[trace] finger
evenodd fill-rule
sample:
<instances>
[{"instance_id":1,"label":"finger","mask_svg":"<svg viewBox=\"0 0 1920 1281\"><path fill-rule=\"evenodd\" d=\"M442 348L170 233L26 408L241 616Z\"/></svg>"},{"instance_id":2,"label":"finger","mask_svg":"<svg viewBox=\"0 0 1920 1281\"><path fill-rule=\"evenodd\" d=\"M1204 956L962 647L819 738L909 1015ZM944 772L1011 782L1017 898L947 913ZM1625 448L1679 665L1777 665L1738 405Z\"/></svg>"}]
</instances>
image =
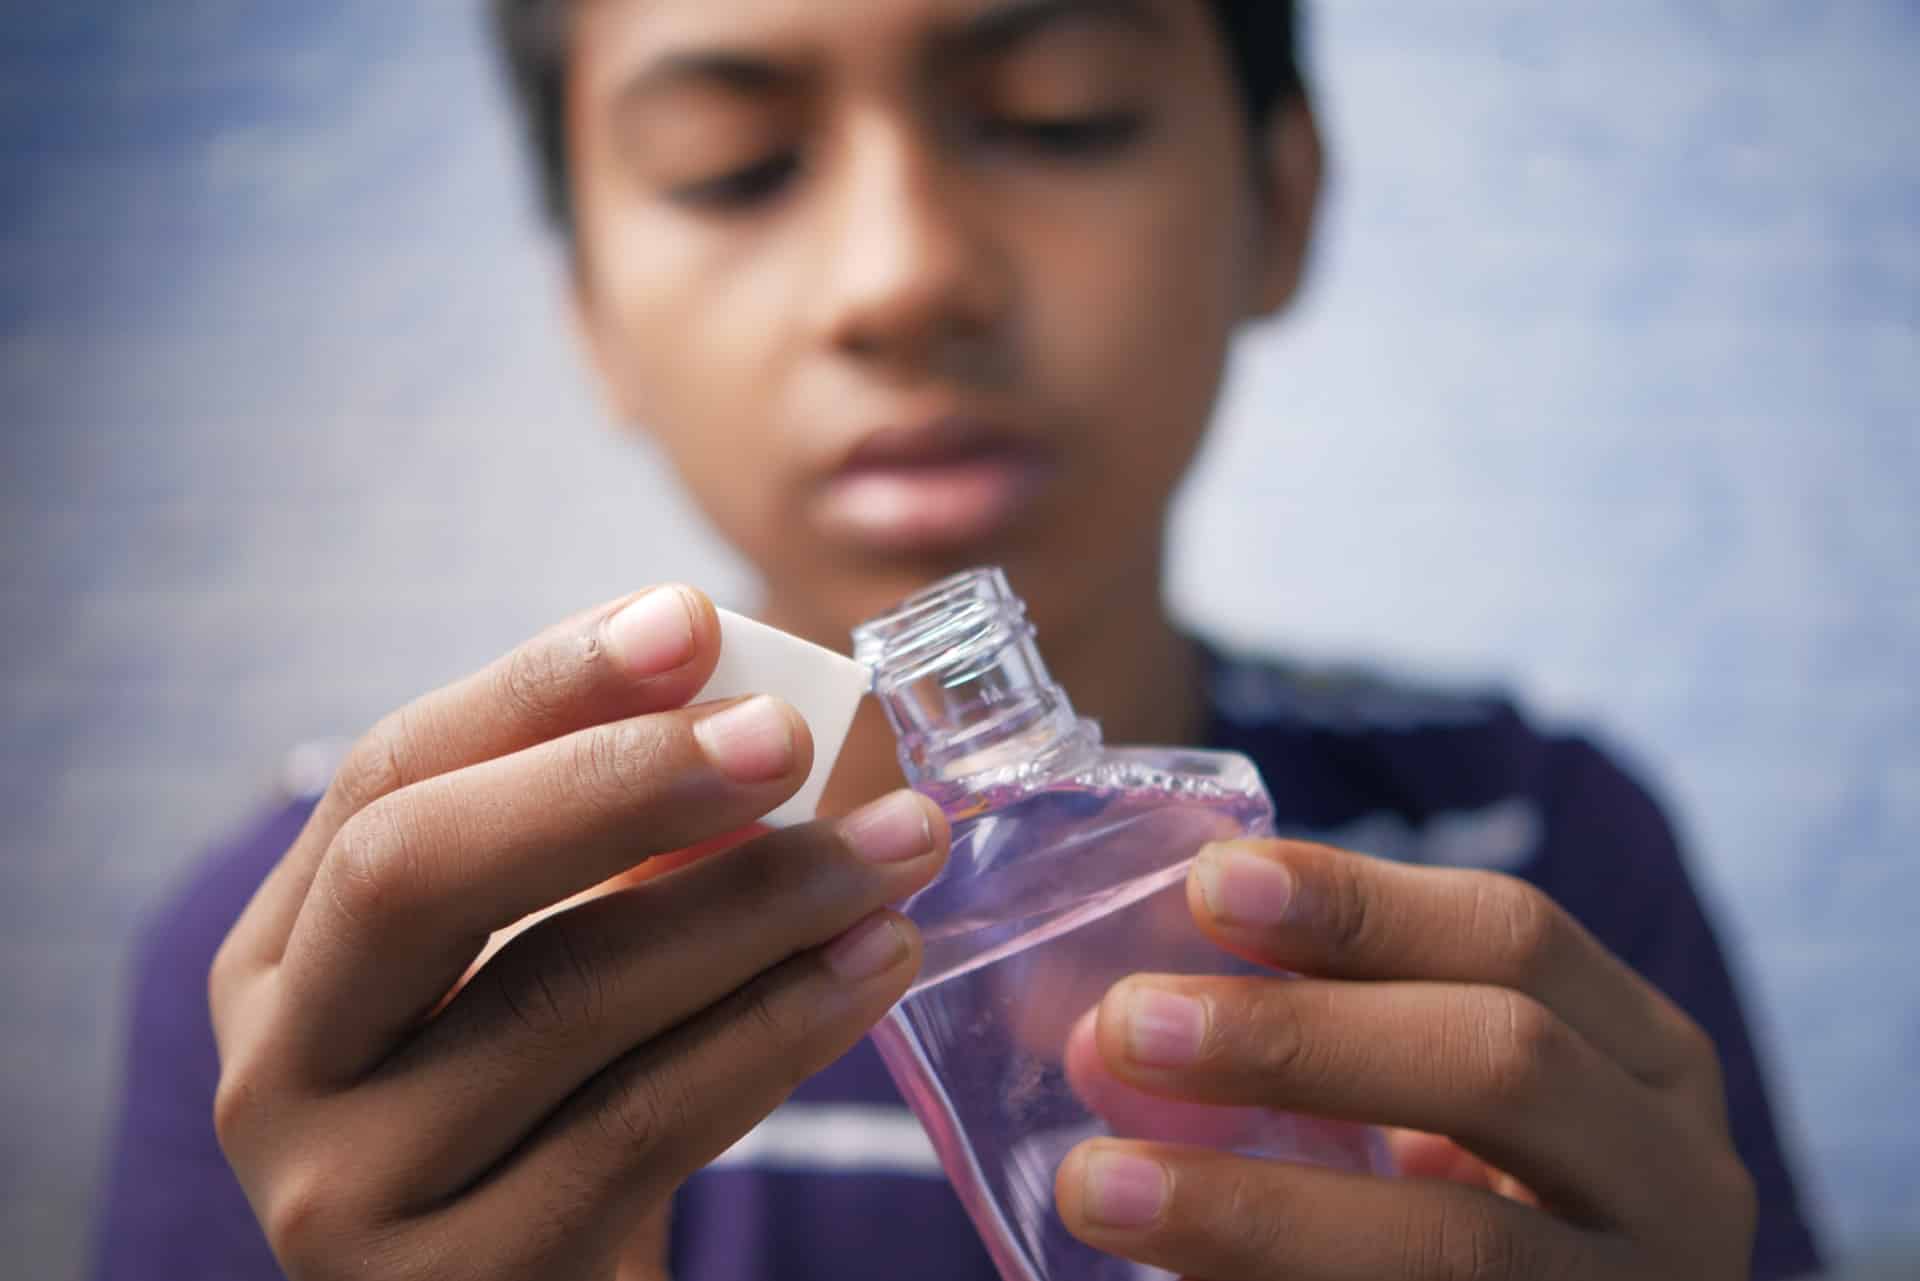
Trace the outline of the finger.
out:
<instances>
[{"instance_id":1,"label":"finger","mask_svg":"<svg viewBox=\"0 0 1920 1281\"><path fill-rule=\"evenodd\" d=\"M1416 979L1501 986L1526 994L1549 1007L1603 1052L1648 1084L1666 1085L1715 1065L1711 1044L1693 1021L1613 955L1542 892L1514 878L1475 871L1411 867L1316 845L1277 841L1242 841L1210 846L1198 858L1188 884L1189 903L1202 928L1237 955L1290 970L1349 980Z\"/></svg>"},{"instance_id":2,"label":"finger","mask_svg":"<svg viewBox=\"0 0 1920 1281\"><path fill-rule=\"evenodd\" d=\"M495 1243L503 1258L523 1258L531 1235L556 1234L593 1243L598 1250L617 1249L638 1214L723 1152L782 1102L797 1084L846 1053L906 990L920 963L920 935L906 918L887 910L870 917L827 946L801 955L754 980L724 1001L610 1065L569 1098L519 1150L511 1164L492 1172L454 1210L461 1231Z\"/></svg>"},{"instance_id":3,"label":"finger","mask_svg":"<svg viewBox=\"0 0 1920 1281\"><path fill-rule=\"evenodd\" d=\"M707 682L719 652L718 620L710 600L692 588L667 585L582 613L548 630L473 675L419 699L382 720L352 748L294 845L259 889L230 936L224 969L256 970L278 960L326 848L346 820L380 798L425 779L508 754L584 728L683 705Z\"/></svg>"},{"instance_id":4,"label":"finger","mask_svg":"<svg viewBox=\"0 0 1920 1281\"><path fill-rule=\"evenodd\" d=\"M1300 1281L1427 1281L1548 1277L1569 1281L1636 1275L1625 1246L1485 1192L1439 1181L1382 1179L1192 1148L1100 1140L1073 1149L1056 1175L1056 1200L1067 1229L1095 1248L1185 1275L1220 1281L1265 1281L1282 1276Z\"/></svg>"},{"instance_id":5,"label":"finger","mask_svg":"<svg viewBox=\"0 0 1920 1281\"><path fill-rule=\"evenodd\" d=\"M1522 1179L1558 1209L1579 1221L1622 1227L1659 1221L1696 1169L1690 1151L1676 1151L1678 1127L1661 1097L1635 1081L1540 1002L1507 989L1440 983L1353 983L1308 979L1219 979L1155 976L1118 983L1101 1004L1096 1029L1104 1061L1122 1081L1149 1092L1207 1104L1263 1107L1445 1133L1493 1165Z\"/></svg>"},{"instance_id":6,"label":"finger","mask_svg":"<svg viewBox=\"0 0 1920 1281\"><path fill-rule=\"evenodd\" d=\"M834 823L817 823L774 833L668 877L570 909L516 938L363 1089L367 1115L410 1118L397 1195L425 1206L498 1161L574 1090L617 1057L688 1019L792 956L827 943L888 903L901 901L930 882L944 864L948 828L936 805L903 790Z\"/></svg>"},{"instance_id":7,"label":"finger","mask_svg":"<svg viewBox=\"0 0 1920 1281\"><path fill-rule=\"evenodd\" d=\"M811 744L805 724L788 704L763 696L735 703L676 710L591 729L410 786L361 811L335 837L288 943L274 995L285 1055L308 1082L322 1086L351 1078L381 1059L443 999L492 933L659 853L683 848L751 822L794 793L811 768Z\"/></svg>"}]
</instances>

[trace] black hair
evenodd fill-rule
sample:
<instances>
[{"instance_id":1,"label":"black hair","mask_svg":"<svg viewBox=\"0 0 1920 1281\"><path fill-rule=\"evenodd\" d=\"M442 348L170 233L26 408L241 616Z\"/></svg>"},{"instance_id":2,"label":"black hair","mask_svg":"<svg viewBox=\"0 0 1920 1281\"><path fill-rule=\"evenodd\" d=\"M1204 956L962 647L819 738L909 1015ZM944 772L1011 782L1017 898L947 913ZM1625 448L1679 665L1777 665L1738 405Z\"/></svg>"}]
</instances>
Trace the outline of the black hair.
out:
<instances>
[{"instance_id":1,"label":"black hair","mask_svg":"<svg viewBox=\"0 0 1920 1281\"><path fill-rule=\"evenodd\" d=\"M566 125L567 26L572 0L491 0L495 32L534 155L545 212L560 231L571 232L572 215ZM1244 104L1254 127L1263 125L1278 105L1303 91L1296 0L1205 0L1222 27Z\"/></svg>"}]
</instances>

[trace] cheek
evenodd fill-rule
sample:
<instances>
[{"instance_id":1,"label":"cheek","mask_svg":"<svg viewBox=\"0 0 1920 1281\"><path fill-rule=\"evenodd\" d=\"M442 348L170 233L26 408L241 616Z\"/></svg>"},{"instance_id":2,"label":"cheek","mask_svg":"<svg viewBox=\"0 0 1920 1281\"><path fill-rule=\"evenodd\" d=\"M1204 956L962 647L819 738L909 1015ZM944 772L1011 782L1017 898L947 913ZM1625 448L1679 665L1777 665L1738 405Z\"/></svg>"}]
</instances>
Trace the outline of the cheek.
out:
<instances>
[{"instance_id":1,"label":"cheek","mask_svg":"<svg viewBox=\"0 0 1920 1281\"><path fill-rule=\"evenodd\" d=\"M767 264L669 218L636 216L613 222L596 242L595 283L613 326L616 358L648 418L669 422L691 420L702 423L737 399L745 400L763 381L757 376L773 356L769 335L777 334L783 287Z\"/></svg>"},{"instance_id":2,"label":"cheek","mask_svg":"<svg viewBox=\"0 0 1920 1281\"><path fill-rule=\"evenodd\" d=\"M1093 431L1125 439L1125 449L1103 451L1104 466L1124 472L1105 481L1170 490L1203 434L1218 392L1225 356L1240 314L1237 242L1220 230L1240 193L1231 183L1197 166L1179 166L1177 171L1160 170L1115 197L1097 218L1082 218L1029 247L1051 287L1032 292L1034 343Z\"/></svg>"},{"instance_id":3,"label":"cheek","mask_svg":"<svg viewBox=\"0 0 1920 1281\"><path fill-rule=\"evenodd\" d=\"M779 480L777 467L741 467L742 458L775 459L782 455L776 389L790 331L791 282L783 279L781 255L758 254L690 232L669 219L633 218L599 230L595 283L603 316L602 345L621 410L665 451L701 507L731 540L749 547L759 542L755 528L772 520Z\"/></svg>"}]
</instances>

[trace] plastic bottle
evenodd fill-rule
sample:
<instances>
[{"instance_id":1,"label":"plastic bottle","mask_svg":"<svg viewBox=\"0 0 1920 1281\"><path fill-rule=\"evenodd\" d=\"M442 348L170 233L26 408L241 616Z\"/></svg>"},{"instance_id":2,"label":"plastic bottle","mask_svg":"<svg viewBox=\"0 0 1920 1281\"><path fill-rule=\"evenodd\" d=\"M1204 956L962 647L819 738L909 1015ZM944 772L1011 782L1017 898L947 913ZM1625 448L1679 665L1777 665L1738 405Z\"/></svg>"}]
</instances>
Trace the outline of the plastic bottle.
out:
<instances>
[{"instance_id":1,"label":"plastic bottle","mask_svg":"<svg viewBox=\"0 0 1920 1281\"><path fill-rule=\"evenodd\" d=\"M1252 763L1240 755L1175 748L1108 748L1094 722L1078 718L1040 659L1023 606L997 569L947 579L855 630L856 658L873 672L910 784L939 801L953 824L953 857L941 878L904 905L925 935L925 961L920 979L873 1035L887 1066L931 1138L940 1160L1006 1281L1133 1281L1162 1273L1094 1252L1069 1234L1054 1208L1054 1173L1071 1146L1099 1134L1187 1143L1370 1172L1388 1168L1382 1136L1370 1128L1247 1108L1212 1107L1148 1096L1106 1074L1092 1038L1092 1013L1111 984L1133 973L1240 974L1259 972L1214 946L1193 923L1184 898L1185 873L1200 847L1215 840L1270 833L1272 805Z\"/></svg>"}]
</instances>

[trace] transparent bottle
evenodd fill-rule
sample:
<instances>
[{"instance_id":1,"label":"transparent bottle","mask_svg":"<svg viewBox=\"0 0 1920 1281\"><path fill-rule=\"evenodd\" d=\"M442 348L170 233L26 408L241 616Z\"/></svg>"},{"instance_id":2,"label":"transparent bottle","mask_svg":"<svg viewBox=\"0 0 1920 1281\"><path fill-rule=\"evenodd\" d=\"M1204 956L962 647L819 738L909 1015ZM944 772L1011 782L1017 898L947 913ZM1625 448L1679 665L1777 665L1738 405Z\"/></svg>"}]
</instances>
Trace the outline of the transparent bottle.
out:
<instances>
[{"instance_id":1,"label":"transparent bottle","mask_svg":"<svg viewBox=\"0 0 1920 1281\"><path fill-rule=\"evenodd\" d=\"M904 905L926 938L923 974L873 1035L889 1070L928 1133L945 1170L1006 1281L1134 1281L1163 1273L1097 1253L1068 1234L1053 1205L1054 1174L1070 1147L1097 1134L1177 1142L1364 1171L1388 1169L1383 1140L1375 1129L1258 1109L1213 1107L1170 1100L1132 1090L1106 1072L1093 1043L1092 1012L1113 982L1133 973L1240 974L1262 972L1213 946L1190 919L1183 883L1192 859L1207 842L1271 832L1272 805L1251 762L1235 754L1178 748L1105 748L1096 723L1078 718L1039 657L1023 605L997 568L963 574L939 583L855 630L856 658L871 669L911 785L938 801L953 824L952 857L943 876Z\"/></svg>"}]
</instances>

